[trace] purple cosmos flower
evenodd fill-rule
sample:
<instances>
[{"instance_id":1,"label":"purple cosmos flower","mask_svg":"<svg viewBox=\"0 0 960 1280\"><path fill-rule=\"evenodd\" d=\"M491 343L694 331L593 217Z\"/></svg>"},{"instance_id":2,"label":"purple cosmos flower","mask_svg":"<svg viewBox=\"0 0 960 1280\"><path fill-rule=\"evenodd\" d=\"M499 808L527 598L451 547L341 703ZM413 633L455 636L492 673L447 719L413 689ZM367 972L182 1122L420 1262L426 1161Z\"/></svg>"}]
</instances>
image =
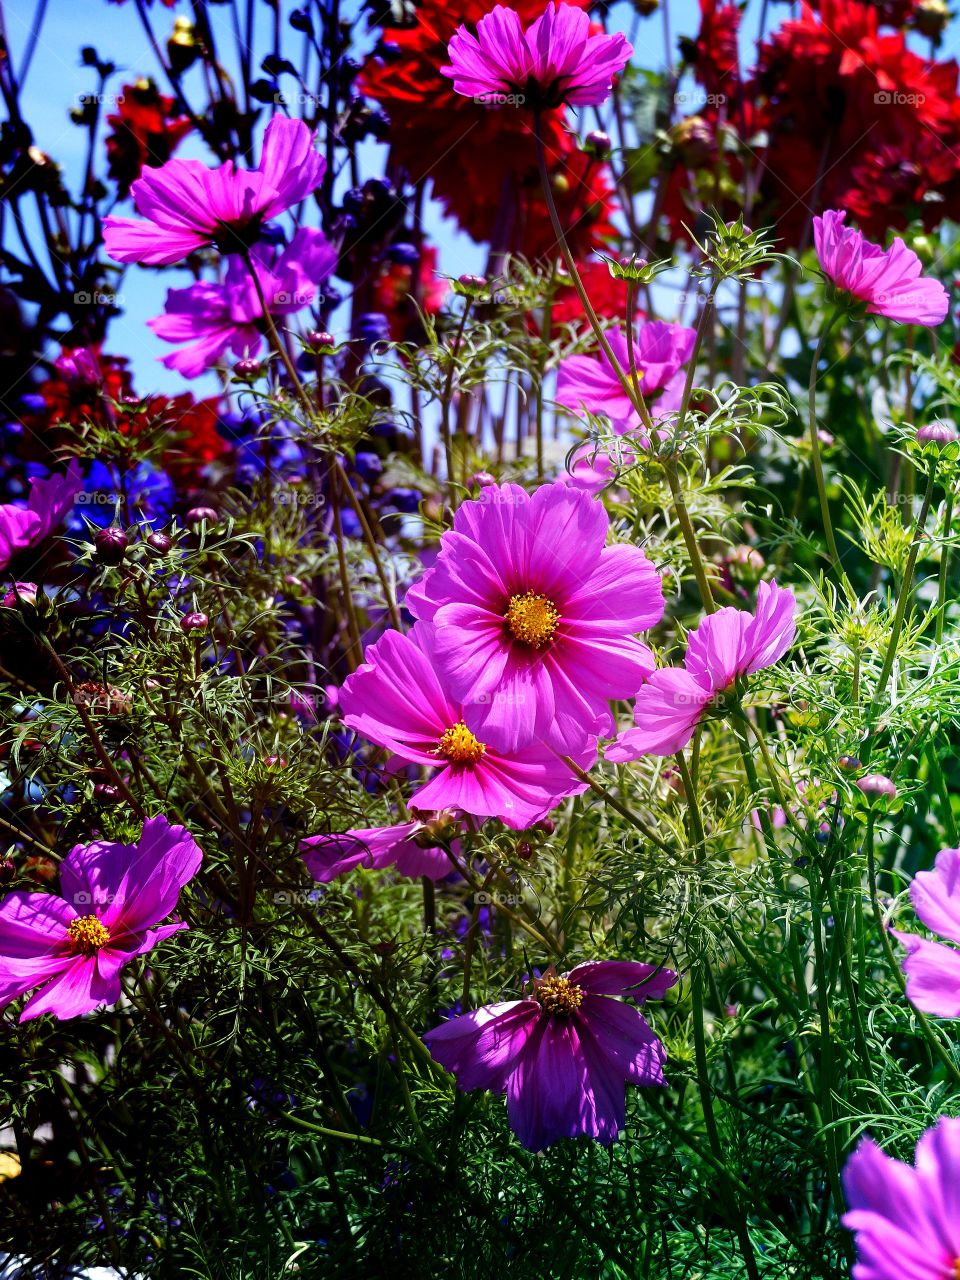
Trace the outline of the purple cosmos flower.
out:
<instances>
[{"instance_id":1,"label":"purple cosmos flower","mask_svg":"<svg viewBox=\"0 0 960 1280\"><path fill-rule=\"evenodd\" d=\"M560 1138L589 1136L607 1145L615 1141L625 1122L625 1083L663 1086L666 1051L639 1011L614 997L622 996L641 1005L646 998L660 999L678 980L676 973L633 961L605 961L581 964L563 976L549 970L535 983L532 998L489 1005L446 1022L423 1037L434 1058L456 1076L460 1090L484 1089L507 1094L509 1123L524 1147L537 1152Z\"/></svg>"},{"instance_id":2,"label":"purple cosmos flower","mask_svg":"<svg viewBox=\"0 0 960 1280\"><path fill-rule=\"evenodd\" d=\"M75 846L60 865L61 894L15 891L0 902L0 1006L4 1006L33 988L42 987L26 1004L19 1018L22 1022L48 1012L60 1019L72 1018L117 1001L121 994L120 972L124 965L186 925L181 922L159 925L175 909L180 891L198 870L203 855L188 831L161 816L145 821L139 841L132 845L101 841Z\"/></svg>"},{"instance_id":3,"label":"purple cosmos flower","mask_svg":"<svg viewBox=\"0 0 960 1280\"><path fill-rule=\"evenodd\" d=\"M32 480L26 508L11 504L0 505L0 570L6 567L17 552L41 542L57 527L73 506L76 496L82 487L79 465L75 459L70 462L65 475L53 473L44 478Z\"/></svg>"},{"instance_id":4,"label":"purple cosmos flower","mask_svg":"<svg viewBox=\"0 0 960 1280\"><path fill-rule=\"evenodd\" d=\"M688 636L688 647L683 668L665 668L655 672L639 692L634 705L635 728L626 731L606 750L606 758L616 762L630 761L646 754L664 756L683 750L709 704L742 677L777 663L792 644L795 633L795 599L791 590L770 582L759 586L755 615L729 606L707 616Z\"/></svg>"},{"instance_id":5,"label":"purple cosmos flower","mask_svg":"<svg viewBox=\"0 0 960 1280\"><path fill-rule=\"evenodd\" d=\"M855 1234L858 1259L852 1270L853 1280L952 1280L960 1275L960 1119L944 1117L921 1136L916 1148L914 1166L889 1157L870 1139L862 1140L847 1162L843 1178L849 1209L841 1221Z\"/></svg>"},{"instance_id":6,"label":"purple cosmos flower","mask_svg":"<svg viewBox=\"0 0 960 1280\"><path fill-rule=\"evenodd\" d=\"M515 484L486 488L478 499L465 502L456 513L453 530L444 534L435 566L407 593L406 604L414 616L430 623L434 650L453 695L463 706L466 725L498 750L513 752L534 741L546 742L565 753L591 735L613 731L608 700L632 697L653 669L652 653L634 634L658 623L664 610L661 578L641 550L633 545L605 546L609 522L605 508L588 494L559 481L540 487L532 496Z\"/></svg>"},{"instance_id":7,"label":"purple cosmos flower","mask_svg":"<svg viewBox=\"0 0 960 1280\"><path fill-rule=\"evenodd\" d=\"M638 327L635 338L635 360L640 379L640 389L655 420L676 413L680 408L685 377L682 367L691 356L696 337L695 330L676 324L653 320ZM605 355L601 351L597 356L577 355L568 358L560 365L556 394L557 402L576 413L583 411L608 416L618 434L636 431L641 425L640 418ZM625 372L630 368L627 339L617 326L607 330L607 338L618 363Z\"/></svg>"},{"instance_id":8,"label":"purple cosmos flower","mask_svg":"<svg viewBox=\"0 0 960 1280\"><path fill-rule=\"evenodd\" d=\"M168 291L165 313L146 322L162 340L188 345L162 358L161 363L193 379L221 361L229 350L239 357L256 356L262 345L262 308L257 288L244 261L238 256L229 257L224 283L197 283L187 287ZM298 231L288 247L279 254L258 245L250 253L271 316L292 315L314 300L319 282L329 276L336 263L337 253L320 231L303 228Z\"/></svg>"},{"instance_id":9,"label":"purple cosmos flower","mask_svg":"<svg viewBox=\"0 0 960 1280\"><path fill-rule=\"evenodd\" d=\"M565 102L572 106L600 105L610 94L613 76L622 71L634 51L623 35L590 34L590 17L580 9L570 5L549 3L544 13L524 32L518 12L500 4L477 22L477 36L461 25L447 46L451 64L441 67L441 74L452 78L455 92L495 104L509 98L534 110L557 107Z\"/></svg>"},{"instance_id":10,"label":"purple cosmos flower","mask_svg":"<svg viewBox=\"0 0 960 1280\"><path fill-rule=\"evenodd\" d=\"M822 270L838 288L867 304L867 313L884 316L898 322L933 326L943 321L949 308L948 295L939 281L921 275L922 265L917 255L898 237L887 251L866 240L862 233L844 225L846 212L828 211L813 220L815 246Z\"/></svg>"},{"instance_id":11,"label":"purple cosmos flower","mask_svg":"<svg viewBox=\"0 0 960 1280\"><path fill-rule=\"evenodd\" d=\"M454 867L444 850L429 842L429 826L420 819L383 828L351 829L341 834L317 835L301 841L300 850L308 870L315 880L326 883L359 866L378 870L393 866L399 874L413 878L425 876L432 880L442 879L454 871Z\"/></svg>"},{"instance_id":12,"label":"purple cosmos flower","mask_svg":"<svg viewBox=\"0 0 960 1280\"><path fill-rule=\"evenodd\" d=\"M394 752L401 761L433 768L436 772L411 798L418 809L456 809L477 817L498 817L510 827L525 828L540 819L563 797L581 792L584 787L555 753L537 742L512 755L495 749L468 730L462 709L441 677L428 630L419 625L406 635L391 630L367 651L365 663L346 680L339 694L344 724ZM586 769L595 760L595 743L581 745L574 758Z\"/></svg>"},{"instance_id":13,"label":"purple cosmos flower","mask_svg":"<svg viewBox=\"0 0 960 1280\"><path fill-rule=\"evenodd\" d=\"M130 189L137 209L147 220L107 217L104 221L104 242L108 253L118 261L167 266L206 246L216 244L226 251L254 242L263 223L304 200L322 181L326 161L314 150L313 135L304 122L275 115L264 133L260 167L254 171L237 170L229 160L213 171L197 160L174 159L159 168L146 168Z\"/></svg>"},{"instance_id":14,"label":"purple cosmos flower","mask_svg":"<svg viewBox=\"0 0 960 1280\"><path fill-rule=\"evenodd\" d=\"M907 996L918 1009L941 1017L960 1018L960 949L913 935L893 930L894 937L909 951L903 966L907 979ZM933 870L918 873L910 886L911 900L919 920L935 933L955 944L960 944L960 849L947 848L938 853Z\"/></svg>"}]
</instances>

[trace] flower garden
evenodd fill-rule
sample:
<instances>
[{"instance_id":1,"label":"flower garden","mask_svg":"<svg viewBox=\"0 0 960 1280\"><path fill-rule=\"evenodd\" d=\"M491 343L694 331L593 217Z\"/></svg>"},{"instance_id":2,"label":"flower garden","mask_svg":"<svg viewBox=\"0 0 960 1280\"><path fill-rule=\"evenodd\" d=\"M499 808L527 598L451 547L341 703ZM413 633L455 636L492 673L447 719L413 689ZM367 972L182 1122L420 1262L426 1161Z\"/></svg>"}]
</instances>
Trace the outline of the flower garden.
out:
<instances>
[{"instance_id":1,"label":"flower garden","mask_svg":"<svg viewBox=\"0 0 960 1280\"><path fill-rule=\"evenodd\" d=\"M705 0L568 3L88 0L98 41L64 53L68 17L41 3L0 5L0 300L5 318L0 383L0 1274L10 1280L318 1277L557 1280L960 1280L960 515L960 351L954 277L960 270L960 105L954 24L944 0ZM90 88L64 107L63 161L36 66L55 56Z\"/></svg>"}]
</instances>

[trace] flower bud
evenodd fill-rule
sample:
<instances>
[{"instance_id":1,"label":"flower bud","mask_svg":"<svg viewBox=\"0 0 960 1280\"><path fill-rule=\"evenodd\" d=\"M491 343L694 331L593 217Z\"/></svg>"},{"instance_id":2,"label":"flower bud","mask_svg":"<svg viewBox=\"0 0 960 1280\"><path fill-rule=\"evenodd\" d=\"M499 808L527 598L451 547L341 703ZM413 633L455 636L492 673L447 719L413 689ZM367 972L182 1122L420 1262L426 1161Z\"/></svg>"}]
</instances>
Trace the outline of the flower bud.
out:
<instances>
[{"instance_id":1,"label":"flower bud","mask_svg":"<svg viewBox=\"0 0 960 1280\"><path fill-rule=\"evenodd\" d=\"M219 514L214 508L207 506L198 506L189 510L185 516L186 523L192 527L205 523L212 524L216 523L219 518Z\"/></svg>"},{"instance_id":2,"label":"flower bud","mask_svg":"<svg viewBox=\"0 0 960 1280\"><path fill-rule=\"evenodd\" d=\"M102 563L108 566L117 566L121 564L125 556L129 543L129 539L122 529L115 525L98 532L94 538L94 545L97 559Z\"/></svg>"},{"instance_id":3,"label":"flower bud","mask_svg":"<svg viewBox=\"0 0 960 1280\"><path fill-rule=\"evenodd\" d=\"M897 788L890 778L881 774L866 774L854 784L860 791L869 797L894 798L897 794Z\"/></svg>"},{"instance_id":4,"label":"flower bud","mask_svg":"<svg viewBox=\"0 0 960 1280\"><path fill-rule=\"evenodd\" d=\"M206 630L209 624L209 617L204 613L197 610L186 615L181 619L180 624L181 630L187 635L194 633L198 633Z\"/></svg>"},{"instance_id":5,"label":"flower bud","mask_svg":"<svg viewBox=\"0 0 960 1280\"><path fill-rule=\"evenodd\" d=\"M862 769L862 763L858 757L850 755L845 755L838 758L837 764L839 768L847 772L854 772Z\"/></svg>"},{"instance_id":6,"label":"flower bud","mask_svg":"<svg viewBox=\"0 0 960 1280\"><path fill-rule=\"evenodd\" d=\"M261 366L260 362L251 358L242 358L234 364L233 371L236 377L244 380L251 381L255 379L261 373Z\"/></svg>"},{"instance_id":7,"label":"flower bud","mask_svg":"<svg viewBox=\"0 0 960 1280\"><path fill-rule=\"evenodd\" d=\"M161 532L153 532L147 537L146 541L149 548L159 554L167 554L171 549L173 545L173 540L168 535Z\"/></svg>"},{"instance_id":8,"label":"flower bud","mask_svg":"<svg viewBox=\"0 0 960 1280\"><path fill-rule=\"evenodd\" d=\"M609 156L611 149L611 140L608 134L601 130L592 130L584 137L584 150L599 159L603 159Z\"/></svg>"},{"instance_id":9,"label":"flower bud","mask_svg":"<svg viewBox=\"0 0 960 1280\"><path fill-rule=\"evenodd\" d=\"M916 440L921 443L929 443L944 444L951 443L960 439L960 434L952 424L943 420L936 420L918 428L916 432Z\"/></svg>"}]
</instances>

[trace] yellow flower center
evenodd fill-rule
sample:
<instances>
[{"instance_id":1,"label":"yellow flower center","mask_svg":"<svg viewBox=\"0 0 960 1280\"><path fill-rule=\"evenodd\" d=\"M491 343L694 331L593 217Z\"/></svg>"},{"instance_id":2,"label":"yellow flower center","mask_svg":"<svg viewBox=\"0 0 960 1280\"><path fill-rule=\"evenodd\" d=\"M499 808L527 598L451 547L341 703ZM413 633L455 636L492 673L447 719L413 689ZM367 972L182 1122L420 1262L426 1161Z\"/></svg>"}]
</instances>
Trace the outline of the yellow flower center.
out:
<instances>
[{"instance_id":1,"label":"yellow flower center","mask_svg":"<svg viewBox=\"0 0 960 1280\"><path fill-rule=\"evenodd\" d=\"M92 955L108 943L110 935L107 929L95 914L78 917L71 921L67 928L67 932L75 950L85 955Z\"/></svg>"},{"instance_id":2,"label":"yellow flower center","mask_svg":"<svg viewBox=\"0 0 960 1280\"><path fill-rule=\"evenodd\" d=\"M584 996L582 988L571 982L567 977L556 975L545 978L537 984L535 995L538 1001L548 1013L561 1016L570 1016L582 1003Z\"/></svg>"},{"instance_id":3,"label":"yellow flower center","mask_svg":"<svg viewBox=\"0 0 960 1280\"><path fill-rule=\"evenodd\" d=\"M540 648L549 642L553 636L560 622L560 615L554 603L543 594L531 592L511 596L505 618L508 629L517 640L534 648Z\"/></svg>"},{"instance_id":4,"label":"yellow flower center","mask_svg":"<svg viewBox=\"0 0 960 1280\"><path fill-rule=\"evenodd\" d=\"M954 1275L956 1278L956 1280L960 1280L960 1258L955 1260L953 1265L954 1271Z\"/></svg>"},{"instance_id":5,"label":"yellow flower center","mask_svg":"<svg viewBox=\"0 0 960 1280\"><path fill-rule=\"evenodd\" d=\"M436 753L452 763L475 763L485 754L486 748L467 728L462 721L444 731L436 747Z\"/></svg>"}]
</instances>

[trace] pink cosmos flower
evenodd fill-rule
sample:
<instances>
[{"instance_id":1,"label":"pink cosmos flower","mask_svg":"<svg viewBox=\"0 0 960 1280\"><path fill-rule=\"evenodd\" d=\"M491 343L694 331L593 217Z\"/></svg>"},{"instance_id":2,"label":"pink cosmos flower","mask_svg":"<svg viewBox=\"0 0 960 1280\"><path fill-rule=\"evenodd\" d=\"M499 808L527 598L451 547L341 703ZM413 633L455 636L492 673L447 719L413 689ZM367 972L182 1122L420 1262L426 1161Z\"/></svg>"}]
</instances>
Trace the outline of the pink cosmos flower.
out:
<instances>
[{"instance_id":1,"label":"pink cosmos flower","mask_svg":"<svg viewBox=\"0 0 960 1280\"><path fill-rule=\"evenodd\" d=\"M40 543L56 528L73 506L76 497L82 487L79 465L75 459L70 462L65 476L54 472L46 477L32 480L26 507L10 504L0 505L0 570L5 569L17 552Z\"/></svg>"},{"instance_id":2,"label":"pink cosmos flower","mask_svg":"<svg viewBox=\"0 0 960 1280\"><path fill-rule=\"evenodd\" d=\"M213 171L197 160L174 159L159 168L146 168L130 188L137 209L147 220L107 217L104 221L104 241L107 252L118 261L158 265L173 264L196 250L215 243L226 252L254 243L263 223L304 200L321 182L327 165L314 148L313 135L304 122L275 115L264 133L260 166L255 171L237 170L229 160Z\"/></svg>"},{"instance_id":3,"label":"pink cosmos flower","mask_svg":"<svg viewBox=\"0 0 960 1280\"><path fill-rule=\"evenodd\" d=\"M556 481L530 495L516 484L490 487L457 510L453 530L443 534L436 563L406 595L407 608L431 626L433 650L470 729L498 750L514 752L537 740L565 753L591 735L613 731L609 700L632 697L653 669L652 653L634 634L658 623L664 610L661 579L640 548L630 545L605 546L609 522L605 508L586 493Z\"/></svg>"},{"instance_id":4,"label":"pink cosmos flower","mask_svg":"<svg viewBox=\"0 0 960 1280\"><path fill-rule=\"evenodd\" d=\"M738 679L776 663L787 652L795 636L795 598L791 590L772 582L759 584L755 615L727 606L706 617L689 635L684 667L657 670L638 693L634 707L635 728L625 731L606 751L606 758L615 762L626 762L647 754L667 756L685 748L704 713L717 696L730 689Z\"/></svg>"},{"instance_id":5,"label":"pink cosmos flower","mask_svg":"<svg viewBox=\"0 0 960 1280\"><path fill-rule=\"evenodd\" d=\"M926 939L914 934L893 931L895 937L909 951L903 966L907 979L907 994L912 1003L921 1011L948 1018L960 1018L960 951L955 947ZM938 853L933 870L918 873L910 886L911 899L918 918L932 931L953 943L960 944L960 849L947 848Z\"/></svg>"},{"instance_id":6,"label":"pink cosmos flower","mask_svg":"<svg viewBox=\"0 0 960 1280\"><path fill-rule=\"evenodd\" d=\"M813 220L815 246L822 270L838 288L846 291L858 300L868 303L867 313L884 316L898 322L933 326L943 321L949 309L948 295L939 281L921 275L922 265L917 255L898 237L887 251L866 240L862 233L844 225L846 212L828 211Z\"/></svg>"},{"instance_id":7,"label":"pink cosmos flower","mask_svg":"<svg viewBox=\"0 0 960 1280\"><path fill-rule=\"evenodd\" d=\"M675 413L680 409L685 378L682 367L690 358L696 338L695 330L672 323L653 321L640 326L635 333L635 359L640 378L640 389L655 421ZM577 355L568 358L560 365L556 394L557 402L576 414L582 411L608 416L618 434L636 431L641 425L640 418L605 355L601 351L597 356ZM624 371L630 370L627 339L617 326L607 330L607 338L618 362Z\"/></svg>"},{"instance_id":8,"label":"pink cosmos flower","mask_svg":"<svg viewBox=\"0 0 960 1280\"><path fill-rule=\"evenodd\" d=\"M456 93L495 104L506 97L532 109L553 108L565 102L572 106L602 105L611 91L613 76L622 71L634 51L623 35L590 34L590 17L580 9L570 5L549 3L544 13L524 32L518 12L500 4L478 21L476 37L464 26L460 26L447 47L451 63L440 68L442 74L452 79Z\"/></svg>"},{"instance_id":9,"label":"pink cosmos flower","mask_svg":"<svg viewBox=\"0 0 960 1280\"><path fill-rule=\"evenodd\" d=\"M303 840L300 845L301 854L309 872L318 882L327 883L358 866L378 870L393 866L399 874L413 878L424 877L438 881L456 870L446 852L432 844L420 843L430 835L427 825L420 819L383 828L353 829L341 834L317 835Z\"/></svg>"},{"instance_id":10,"label":"pink cosmos flower","mask_svg":"<svg viewBox=\"0 0 960 1280\"><path fill-rule=\"evenodd\" d=\"M73 1018L120 999L120 972L124 965L186 925L181 922L158 924L175 909L180 891L198 870L203 855L188 831L161 816L145 821L139 841L132 845L101 841L75 846L60 865L61 896L37 892L14 892L0 902L0 1006L4 1006L33 988L42 987L23 1007L20 1022L51 1012L60 1019Z\"/></svg>"},{"instance_id":11,"label":"pink cosmos flower","mask_svg":"<svg viewBox=\"0 0 960 1280\"><path fill-rule=\"evenodd\" d=\"M417 625L406 635L391 630L367 651L365 663L343 683L340 702L344 724L395 753L401 761L433 768L433 776L410 797L419 810L455 809L480 818L497 817L512 828L524 828L539 820L562 798L585 789L555 753L537 742L516 753L501 752L471 733L464 721L464 710L441 677L428 630ZM595 759L595 743L581 744L574 756L580 766L587 769Z\"/></svg>"},{"instance_id":12,"label":"pink cosmos flower","mask_svg":"<svg viewBox=\"0 0 960 1280\"><path fill-rule=\"evenodd\" d=\"M561 1138L588 1136L608 1145L615 1141L625 1122L625 1083L647 1086L664 1084L665 1049L638 1010L613 997L621 996L640 1005L647 998L660 999L678 980L676 973L629 960L584 963L562 976L550 970L534 983L533 997L491 1005L450 1020L423 1036L434 1058L456 1076L460 1090L484 1089L507 1095L509 1123L524 1147L537 1152Z\"/></svg>"},{"instance_id":13,"label":"pink cosmos flower","mask_svg":"<svg viewBox=\"0 0 960 1280\"><path fill-rule=\"evenodd\" d=\"M229 257L224 283L197 283L187 287L168 291L165 313L146 322L163 341L188 344L161 359L162 364L193 379L221 361L229 350L239 357L256 356L262 345L262 308L257 288L244 261L238 256ZM337 253L320 231L303 228L296 233L288 247L279 254L258 245L250 253L271 316L292 315L314 300L319 282L329 276L336 263Z\"/></svg>"},{"instance_id":14,"label":"pink cosmos flower","mask_svg":"<svg viewBox=\"0 0 960 1280\"><path fill-rule=\"evenodd\" d=\"M843 1176L845 1193L850 1208L841 1221L855 1235L858 1260L852 1268L852 1280L952 1280L960 1273L960 1119L945 1117L921 1136L916 1148L914 1166L889 1157L870 1139L862 1140L847 1162Z\"/></svg>"}]
</instances>

